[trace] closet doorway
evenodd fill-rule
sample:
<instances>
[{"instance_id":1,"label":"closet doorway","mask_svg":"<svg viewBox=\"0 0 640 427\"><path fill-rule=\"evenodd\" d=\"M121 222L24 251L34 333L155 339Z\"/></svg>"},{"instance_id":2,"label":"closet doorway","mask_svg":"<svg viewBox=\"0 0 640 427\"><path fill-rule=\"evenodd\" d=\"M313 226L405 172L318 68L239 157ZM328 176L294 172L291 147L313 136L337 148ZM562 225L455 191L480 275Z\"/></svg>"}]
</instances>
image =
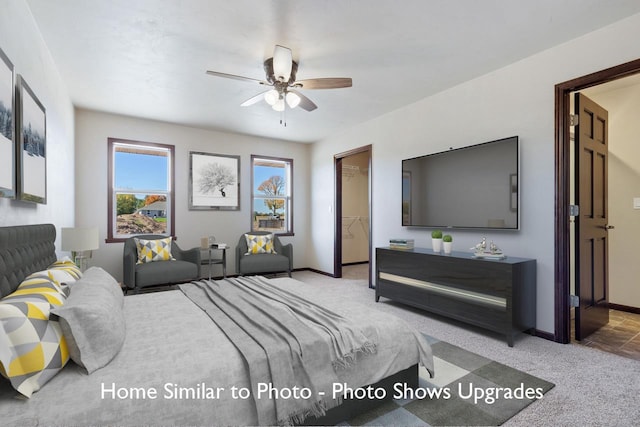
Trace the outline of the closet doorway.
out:
<instances>
[{"instance_id":1,"label":"closet doorway","mask_svg":"<svg viewBox=\"0 0 640 427\"><path fill-rule=\"evenodd\" d=\"M371 239L371 145L351 150L334 156L336 193L335 207L334 277L341 278L345 271L349 271L349 278L368 280L369 287L372 287L371 258L372 254Z\"/></svg>"},{"instance_id":2,"label":"closet doorway","mask_svg":"<svg viewBox=\"0 0 640 427\"><path fill-rule=\"evenodd\" d=\"M581 259L573 253L574 245L572 216L569 208L573 201L571 194L574 182L580 179L580 175L574 177L574 170L570 167L573 162L571 154L573 150L571 118L571 98L573 93L593 91L589 95L595 96L598 87L610 82L622 83L640 75L640 59L558 84L555 88L556 110L556 175L555 276L556 280L555 317L555 342L570 343L572 336L573 318L570 306L570 295L580 293L580 287L578 283L572 286L575 276L575 272L580 271L582 264ZM635 188L628 179L623 179L619 185L607 186L610 200L607 204L607 210L615 216L612 220L617 226L610 239L614 244L606 265L606 272L610 283L615 283L615 289L607 288L605 301L610 309L620 309L634 313L638 311L634 289L625 284L636 283L633 273L628 280L619 274L628 271L635 267L634 260L624 260L627 253L632 256L636 253L634 245L624 236L632 236L635 231L630 231L629 227L637 228L637 216L625 222L626 216L634 215L634 207L631 202L637 193L628 194L623 191ZM610 171L614 171L616 176L625 171L623 163L634 160L638 155L619 155L618 151L633 144L619 145L625 138L613 137L617 147L609 158L615 160ZM633 120L613 120L611 123L614 128L625 130ZM623 94L631 91L625 84ZM582 305L584 296L578 295ZM622 202L618 203L618 196L622 196ZM601 100L612 99L611 95ZM605 224L605 229L613 229ZM621 116L619 111L614 116Z\"/></svg>"}]
</instances>

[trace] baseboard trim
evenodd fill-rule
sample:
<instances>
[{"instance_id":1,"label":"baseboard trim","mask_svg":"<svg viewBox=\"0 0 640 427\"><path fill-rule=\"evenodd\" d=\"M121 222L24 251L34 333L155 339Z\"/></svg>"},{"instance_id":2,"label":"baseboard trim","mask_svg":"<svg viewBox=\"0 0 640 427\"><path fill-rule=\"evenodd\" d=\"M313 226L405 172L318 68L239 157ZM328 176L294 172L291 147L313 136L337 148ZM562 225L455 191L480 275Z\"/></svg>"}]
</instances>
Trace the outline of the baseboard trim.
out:
<instances>
[{"instance_id":1,"label":"baseboard trim","mask_svg":"<svg viewBox=\"0 0 640 427\"><path fill-rule=\"evenodd\" d=\"M533 329L531 332L532 335L538 337L552 341L557 342L558 342L556 339L555 334L549 332L543 331L537 329Z\"/></svg>"},{"instance_id":2,"label":"baseboard trim","mask_svg":"<svg viewBox=\"0 0 640 427\"><path fill-rule=\"evenodd\" d=\"M363 261L360 261L347 263L343 263L342 266L352 266L356 265L369 264L369 261L367 260Z\"/></svg>"},{"instance_id":3,"label":"baseboard trim","mask_svg":"<svg viewBox=\"0 0 640 427\"><path fill-rule=\"evenodd\" d=\"M631 313L640 314L640 308L636 307L634 307L618 304L612 303L608 303L608 308L613 309L620 311Z\"/></svg>"},{"instance_id":4,"label":"baseboard trim","mask_svg":"<svg viewBox=\"0 0 640 427\"><path fill-rule=\"evenodd\" d=\"M308 271L319 274L334 278L336 277L333 274L322 271L312 268L301 268L294 271Z\"/></svg>"}]
</instances>

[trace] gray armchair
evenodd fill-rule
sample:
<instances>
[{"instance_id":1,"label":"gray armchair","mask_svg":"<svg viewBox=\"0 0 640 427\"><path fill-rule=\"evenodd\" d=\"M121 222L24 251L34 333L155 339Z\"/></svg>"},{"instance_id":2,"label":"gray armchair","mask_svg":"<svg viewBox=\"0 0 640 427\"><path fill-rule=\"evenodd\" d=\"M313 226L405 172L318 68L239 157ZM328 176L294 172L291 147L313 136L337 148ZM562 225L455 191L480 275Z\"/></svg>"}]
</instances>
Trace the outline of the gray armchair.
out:
<instances>
[{"instance_id":1,"label":"gray armchair","mask_svg":"<svg viewBox=\"0 0 640 427\"><path fill-rule=\"evenodd\" d=\"M180 249L176 242L172 240L171 249L171 253L175 260L169 261L159 261L140 264L137 264L137 248L134 239L136 237L149 240L159 239L168 237L163 235L142 235L129 238L124 242L123 263L124 276L123 282L127 289L133 289L137 291L143 288L151 286L181 283L187 282L198 279L200 275L200 247L187 250Z\"/></svg>"},{"instance_id":2,"label":"gray armchair","mask_svg":"<svg viewBox=\"0 0 640 427\"><path fill-rule=\"evenodd\" d=\"M287 272L290 278L293 264L293 249L291 243L284 245L281 243L278 237L274 235L274 244L275 254L256 254L246 255L248 247L244 233L240 238L236 250L236 273L240 275L245 275L282 272ZM260 235L265 235L273 233L256 231L245 234Z\"/></svg>"}]
</instances>

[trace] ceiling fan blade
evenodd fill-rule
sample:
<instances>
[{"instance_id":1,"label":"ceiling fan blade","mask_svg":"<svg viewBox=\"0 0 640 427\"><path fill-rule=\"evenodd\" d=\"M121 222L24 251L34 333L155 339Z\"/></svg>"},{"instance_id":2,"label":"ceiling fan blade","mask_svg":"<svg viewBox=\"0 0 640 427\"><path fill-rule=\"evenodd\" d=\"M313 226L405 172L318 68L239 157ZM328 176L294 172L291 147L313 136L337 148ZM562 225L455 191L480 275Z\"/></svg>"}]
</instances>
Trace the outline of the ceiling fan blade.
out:
<instances>
[{"instance_id":1,"label":"ceiling fan blade","mask_svg":"<svg viewBox=\"0 0 640 427\"><path fill-rule=\"evenodd\" d=\"M264 85L271 85L268 82L261 80L247 77L230 74L208 70L207 69L206 74L214 76L232 79L244 81L249 81L258 83Z\"/></svg>"},{"instance_id":2,"label":"ceiling fan blade","mask_svg":"<svg viewBox=\"0 0 640 427\"><path fill-rule=\"evenodd\" d=\"M267 90L256 95L243 102L241 105L242 107L249 106L261 101L262 100L264 100L264 94L270 90Z\"/></svg>"},{"instance_id":3,"label":"ceiling fan blade","mask_svg":"<svg viewBox=\"0 0 640 427\"><path fill-rule=\"evenodd\" d=\"M291 89L287 91L296 94L299 98L300 96L300 103L297 105L301 108L309 112L315 110L317 107L317 105L307 97L298 91Z\"/></svg>"},{"instance_id":4,"label":"ceiling fan blade","mask_svg":"<svg viewBox=\"0 0 640 427\"><path fill-rule=\"evenodd\" d=\"M352 78L316 78L314 79L301 80L294 82L292 86L299 88L306 89L330 89L352 87Z\"/></svg>"},{"instance_id":5,"label":"ceiling fan blade","mask_svg":"<svg viewBox=\"0 0 640 427\"><path fill-rule=\"evenodd\" d=\"M292 53L290 49L276 44L274 51L273 58L273 65L274 75L277 80L285 82L289 80L291 74L292 64Z\"/></svg>"}]
</instances>

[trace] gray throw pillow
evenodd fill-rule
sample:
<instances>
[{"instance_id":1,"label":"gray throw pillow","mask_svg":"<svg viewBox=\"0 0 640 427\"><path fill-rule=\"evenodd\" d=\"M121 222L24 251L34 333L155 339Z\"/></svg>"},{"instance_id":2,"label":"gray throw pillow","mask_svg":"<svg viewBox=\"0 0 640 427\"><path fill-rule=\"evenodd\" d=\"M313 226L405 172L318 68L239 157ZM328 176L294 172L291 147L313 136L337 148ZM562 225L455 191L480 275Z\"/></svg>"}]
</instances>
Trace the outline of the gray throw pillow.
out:
<instances>
[{"instance_id":1,"label":"gray throw pillow","mask_svg":"<svg viewBox=\"0 0 640 427\"><path fill-rule=\"evenodd\" d=\"M124 303L124 297L122 289L117 281L110 274L100 267L91 267L85 271L80 281L83 283L87 283L96 286L102 287L111 293L115 299L119 302L120 306L122 307ZM73 289L75 283L70 285Z\"/></svg>"},{"instance_id":2,"label":"gray throw pillow","mask_svg":"<svg viewBox=\"0 0 640 427\"><path fill-rule=\"evenodd\" d=\"M98 369L107 365L119 352L124 342L125 336L125 321L121 303L118 297L106 287L100 286L90 281L85 283L84 278L75 283L71 289L71 293L65 304L50 311L59 317L59 322L69 350L69 354L72 360L86 369L89 374Z\"/></svg>"}]
</instances>

